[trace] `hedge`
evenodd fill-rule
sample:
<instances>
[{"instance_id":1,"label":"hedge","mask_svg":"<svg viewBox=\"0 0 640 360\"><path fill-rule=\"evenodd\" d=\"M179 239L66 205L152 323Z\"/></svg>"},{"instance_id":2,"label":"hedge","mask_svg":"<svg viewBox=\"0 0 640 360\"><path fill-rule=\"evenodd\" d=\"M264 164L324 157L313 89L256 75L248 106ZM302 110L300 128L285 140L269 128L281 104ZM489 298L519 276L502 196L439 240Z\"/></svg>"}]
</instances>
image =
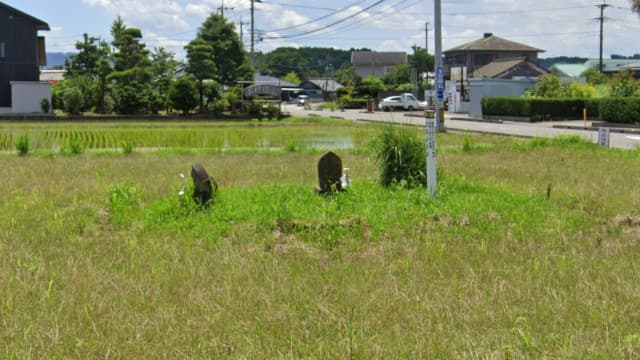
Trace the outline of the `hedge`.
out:
<instances>
[{"instance_id":1,"label":"hedge","mask_svg":"<svg viewBox=\"0 0 640 360\"><path fill-rule=\"evenodd\" d=\"M640 97L629 97L627 98L606 98L600 99L600 115L601 119L609 122L622 123L640 123Z\"/></svg>"},{"instance_id":2,"label":"hedge","mask_svg":"<svg viewBox=\"0 0 640 360\"><path fill-rule=\"evenodd\" d=\"M482 111L484 115L495 116L524 117L528 118L533 121L539 121L559 119L582 119L583 109L586 108L590 117L599 116L599 103L598 99L554 99L507 97L486 97L482 99Z\"/></svg>"}]
</instances>

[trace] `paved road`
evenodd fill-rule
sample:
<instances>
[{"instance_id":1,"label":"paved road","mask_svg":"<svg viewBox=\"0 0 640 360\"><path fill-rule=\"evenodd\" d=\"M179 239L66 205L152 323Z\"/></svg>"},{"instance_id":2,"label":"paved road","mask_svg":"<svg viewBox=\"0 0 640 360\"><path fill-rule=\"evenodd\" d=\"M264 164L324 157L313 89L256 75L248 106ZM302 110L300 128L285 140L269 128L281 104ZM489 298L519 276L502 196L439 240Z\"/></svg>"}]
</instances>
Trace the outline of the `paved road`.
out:
<instances>
[{"instance_id":1,"label":"paved road","mask_svg":"<svg viewBox=\"0 0 640 360\"><path fill-rule=\"evenodd\" d=\"M465 114L447 114L445 116L445 126L451 130L477 132L527 137L552 137L570 134L578 135L593 142L597 141L597 130L585 130L554 128L553 125L564 125L581 127L585 124L581 121L545 122L532 123L510 122L497 123L474 121ZM306 116L317 115L327 117L332 117L356 121L387 122L424 126L425 122L424 118L413 116L408 116L403 112L382 112L368 113L358 110L333 111L325 110L307 110L292 104L283 105L283 110L295 116ZM610 143L611 147L626 149L634 149L640 146L640 135L620 133L611 133ZM591 127L591 122L586 124Z\"/></svg>"}]
</instances>

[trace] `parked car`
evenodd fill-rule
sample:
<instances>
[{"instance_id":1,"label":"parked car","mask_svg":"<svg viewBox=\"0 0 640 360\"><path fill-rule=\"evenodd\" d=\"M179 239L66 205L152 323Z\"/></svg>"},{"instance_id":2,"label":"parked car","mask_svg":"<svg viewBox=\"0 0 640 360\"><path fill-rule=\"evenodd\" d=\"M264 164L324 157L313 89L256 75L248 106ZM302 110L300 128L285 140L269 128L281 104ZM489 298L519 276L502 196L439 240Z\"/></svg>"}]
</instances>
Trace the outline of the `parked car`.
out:
<instances>
[{"instance_id":1,"label":"parked car","mask_svg":"<svg viewBox=\"0 0 640 360\"><path fill-rule=\"evenodd\" d=\"M308 101L309 103L309 96L307 95L299 95L297 98L297 106L304 106Z\"/></svg>"},{"instance_id":2,"label":"parked car","mask_svg":"<svg viewBox=\"0 0 640 360\"><path fill-rule=\"evenodd\" d=\"M406 93L401 95L388 97L383 99L378 106L380 110L386 111L390 111L396 109L402 109L411 111L414 110L423 109L427 106L426 102L419 102L412 93Z\"/></svg>"}]
</instances>

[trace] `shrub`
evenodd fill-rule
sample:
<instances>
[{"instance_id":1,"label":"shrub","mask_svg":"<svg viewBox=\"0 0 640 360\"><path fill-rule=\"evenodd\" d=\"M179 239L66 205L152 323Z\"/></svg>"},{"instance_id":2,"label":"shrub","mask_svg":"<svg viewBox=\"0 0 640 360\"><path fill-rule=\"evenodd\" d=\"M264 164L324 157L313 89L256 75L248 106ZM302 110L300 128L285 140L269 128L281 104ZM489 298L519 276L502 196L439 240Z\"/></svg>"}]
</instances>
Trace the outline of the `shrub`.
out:
<instances>
[{"instance_id":1,"label":"shrub","mask_svg":"<svg viewBox=\"0 0 640 360\"><path fill-rule=\"evenodd\" d=\"M40 103L42 112L46 114L48 114L50 111L51 106L50 102L48 98L43 98Z\"/></svg>"},{"instance_id":2,"label":"shrub","mask_svg":"<svg viewBox=\"0 0 640 360\"><path fill-rule=\"evenodd\" d=\"M185 76L173 82L169 90L169 100L173 108L181 111L185 116L199 105L199 95L197 85L194 79L188 76Z\"/></svg>"},{"instance_id":3,"label":"shrub","mask_svg":"<svg viewBox=\"0 0 640 360\"><path fill-rule=\"evenodd\" d=\"M626 98L606 98L600 100L600 119L607 121L621 123L640 123L640 98L630 97Z\"/></svg>"},{"instance_id":4,"label":"shrub","mask_svg":"<svg viewBox=\"0 0 640 360\"><path fill-rule=\"evenodd\" d=\"M149 96L148 98L149 91L145 86L135 83L129 85L121 84L114 88L115 111L120 114L135 114L143 112L149 107Z\"/></svg>"},{"instance_id":5,"label":"shrub","mask_svg":"<svg viewBox=\"0 0 640 360\"><path fill-rule=\"evenodd\" d=\"M15 144L17 151L20 156L24 156L28 154L29 150L29 138L28 134L25 133L20 136L17 140Z\"/></svg>"},{"instance_id":6,"label":"shrub","mask_svg":"<svg viewBox=\"0 0 640 360\"><path fill-rule=\"evenodd\" d=\"M63 97L63 105L65 112L74 115L80 115L84 106L84 100L83 95L79 89L74 87L71 87L64 90L62 97Z\"/></svg>"},{"instance_id":7,"label":"shrub","mask_svg":"<svg viewBox=\"0 0 640 360\"><path fill-rule=\"evenodd\" d=\"M390 126L384 129L374 145L376 149L377 160L380 170L380 181L383 186L389 186L393 184L401 184L409 187L422 186L426 185L426 150L424 142L418 138L417 133L404 127L394 127Z\"/></svg>"}]
</instances>

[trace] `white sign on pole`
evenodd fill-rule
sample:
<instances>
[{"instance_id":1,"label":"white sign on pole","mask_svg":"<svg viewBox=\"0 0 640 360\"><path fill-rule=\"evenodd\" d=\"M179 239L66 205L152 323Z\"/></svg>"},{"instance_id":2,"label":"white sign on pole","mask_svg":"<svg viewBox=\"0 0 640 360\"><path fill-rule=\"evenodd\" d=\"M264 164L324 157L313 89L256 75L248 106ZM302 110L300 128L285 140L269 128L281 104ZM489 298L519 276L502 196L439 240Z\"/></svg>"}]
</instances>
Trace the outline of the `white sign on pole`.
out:
<instances>
[{"instance_id":1,"label":"white sign on pole","mask_svg":"<svg viewBox=\"0 0 640 360\"><path fill-rule=\"evenodd\" d=\"M604 147L609 147L610 145L610 128L599 128L598 135L598 144Z\"/></svg>"},{"instance_id":2,"label":"white sign on pole","mask_svg":"<svg viewBox=\"0 0 640 360\"><path fill-rule=\"evenodd\" d=\"M429 194L434 197L436 196L437 188L436 156L436 121L435 117L431 118L426 118L426 136L427 140L426 144L427 158L427 186Z\"/></svg>"}]
</instances>

